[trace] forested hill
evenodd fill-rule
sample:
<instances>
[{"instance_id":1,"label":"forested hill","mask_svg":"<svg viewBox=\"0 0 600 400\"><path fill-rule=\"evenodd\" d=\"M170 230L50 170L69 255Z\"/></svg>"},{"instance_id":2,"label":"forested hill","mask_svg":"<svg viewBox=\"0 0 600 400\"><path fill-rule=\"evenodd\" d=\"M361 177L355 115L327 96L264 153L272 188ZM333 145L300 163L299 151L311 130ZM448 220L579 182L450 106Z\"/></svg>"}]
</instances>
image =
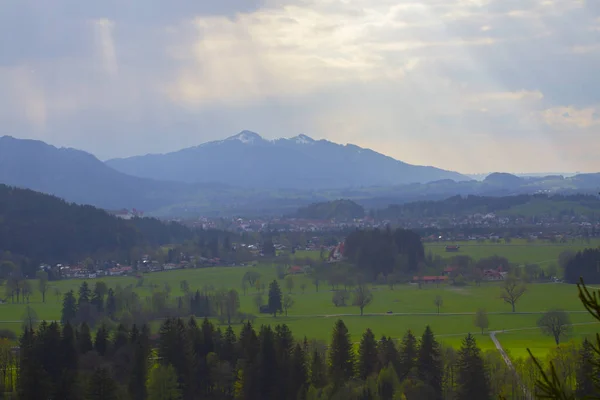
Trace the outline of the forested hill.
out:
<instances>
[{"instance_id":1,"label":"forested hill","mask_svg":"<svg viewBox=\"0 0 600 400\"><path fill-rule=\"evenodd\" d=\"M127 256L130 250L138 246L153 246L170 243L179 243L185 240L194 238L199 233L179 224L173 223L166 224L156 219L140 218L125 220L115 217L100 209L90 206L68 203L56 197L25 189L20 189L0 184L0 254L7 252L25 257L33 263L38 262L54 263L78 261L87 256L102 256L106 257L123 255Z\"/></svg>"},{"instance_id":2,"label":"forested hill","mask_svg":"<svg viewBox=\"0 0 600 400\"><path fill-rule=\"evenodd\" d=\"M455 196L439 201L421 201L389 206L385 209L373 210L372 215L379 219L424 218L469 215L480 213L496 213L503 215L522 216L526 217L546 215L550 216L587 215L600 215L600 198L590 195L556 195L550 196L543 194L536 195L524 195L497 197L480 196L470 195L465 197L461 196Z\"/></svg>"},{"instance_id":3,"label":"forested hill","mask_svg":"<svg viewBox=\"0 0 600 400\"><path fill-rule=\"evenodd\" d=\"M294 216L298 218L306 219L325 220L350 220L364 217L365 211L362 206L350 200L345 200L344 199L327 202L315 203L299 209Z\"/></svg>"}]
</instances>

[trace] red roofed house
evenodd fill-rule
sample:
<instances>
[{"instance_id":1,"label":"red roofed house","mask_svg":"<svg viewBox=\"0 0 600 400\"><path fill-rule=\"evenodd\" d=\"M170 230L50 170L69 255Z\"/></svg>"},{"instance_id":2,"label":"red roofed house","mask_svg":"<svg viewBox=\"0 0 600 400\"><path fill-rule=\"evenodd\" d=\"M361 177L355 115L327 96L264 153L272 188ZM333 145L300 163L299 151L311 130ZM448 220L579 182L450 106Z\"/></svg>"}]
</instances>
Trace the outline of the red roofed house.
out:
<instances>
[{"instance_id":1,"label":"red roofed house","mask_svg":"<svg viewBox=\"0 0 600 400\"><path fill-rule=\"evenodd\" d=\"M288 274L294 275L303 273L304 272L304 268L300 266L293 266L288 269Z\"/></svg>"},{"instance_id":2,"label":"red roofed house","mask_svg":"<svg viewBox=\"0 0 600 400\"><path fill-rule=\"evenodd\" d=\"M446 246L445 250L447 251L445 252L458 252L460 248L460 246L456 245L448 245L450 246Z\"/></svg>"}]
</instances>

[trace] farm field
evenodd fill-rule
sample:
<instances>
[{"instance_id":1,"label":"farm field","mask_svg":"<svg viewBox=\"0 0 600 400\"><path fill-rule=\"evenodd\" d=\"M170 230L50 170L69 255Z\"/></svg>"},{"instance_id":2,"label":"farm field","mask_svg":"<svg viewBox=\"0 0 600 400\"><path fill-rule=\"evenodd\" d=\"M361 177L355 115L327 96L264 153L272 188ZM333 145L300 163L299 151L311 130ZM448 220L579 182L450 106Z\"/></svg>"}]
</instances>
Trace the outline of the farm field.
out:
<instances>
[{"instance_id":1,"label":"farm field","mask_svg":"<svg viewBox=\"0 0 600 400\"><path fill-rule=\"evenodd\" d=\"M496 255L506 257L511 263L524 264L533 263L542 265L546 264L557 263L558 256L565 250L580 251L586 248L594 248L600 246L600 240L595 239L588 244L582 241L563 243L565 244L541 242L528 243L524 240L514 240L510 244L501 243L486 243L480 244L473 241L467 241L436 243L425 243L425 253L431 252L434 256L438 255L444 258L448 258L455 255L467 255L476 260ZM445 247L448 245L459 245L461 249L457 252L446 252Z\"/></svg>"},{"instance_id":2,"label":"farm field","mask_svg":"<svg viewBox=\"0 0 600 400\"><path fill-rule=\"evenodd\" d=\"M514 357L526 356L526 347L531 347L536 355L543 356L554 344L551 338L542 335L536 325L539 314L554 307L568 310L573 324L592 323L593 319L585 312L577 297L577 288L573 285L548 283L529 285L527 292L517 304L517 313L511 313L511 307L499 298L501 290L499 283L485 283L480 286L467 286L463 287L427 285L420 289L415 285L398 285L392 290L387 286L372 286L373 301L365 310L365 315L361 317L357 306L337 307L333 305L331 288L325 283L321 283L318 293L308 276L295 276L291 294L295 301L287 316L272 317L258 314L254 301L256 289L249 289L245 295L241 288L242 277L249 269L261 273L260 281L267 284L276 277L275 265L266 265L253 267L219 267L202 269L169 271L144 275L141 285L137 277L109 277L101 279L110 287L133 285L142 299L150 295L154 287L163 288L166 282L172 289L171 297L181 296L180 282L185 279L193 290L200 289L206 285L212 285L216 288L236 288L240 293L240 311L257 315L255 325L287 323L298 339L305 337L329 341L332 327L338 318L344 319L354 341L359 341L363 332L369 327L378 338L384 335L400 339L409 328L417 335L421 334L426 325L430 325L440 341L446 345L458 346L468 332L477 333L477 340L482 349L495 348L488 334L482 335L473 322L475 310L483 307L489 314L490 330L507 332L497 334L498 339ZM54 295L54 288L58 288L62 294L70 290L77 291L83 280L66 280L52 283L52 287L47 294L46 303L42 303L41 295L36 292L31 298L30 306L34 309L39 319L55 320L60 318L62 298ZM26 304L1 304L0 309L0 327L19 331ZM572 339L578 341L600 329L600 325L576 325L574 329ZM442 297L443 305L438 316L434 300L437 295ZM289 293L284 281L280 281L283 293ZM301 284L306 285L302 294ZM93 285L94 280L89 280L88 284Z\"/></svg>"}]
</instances>

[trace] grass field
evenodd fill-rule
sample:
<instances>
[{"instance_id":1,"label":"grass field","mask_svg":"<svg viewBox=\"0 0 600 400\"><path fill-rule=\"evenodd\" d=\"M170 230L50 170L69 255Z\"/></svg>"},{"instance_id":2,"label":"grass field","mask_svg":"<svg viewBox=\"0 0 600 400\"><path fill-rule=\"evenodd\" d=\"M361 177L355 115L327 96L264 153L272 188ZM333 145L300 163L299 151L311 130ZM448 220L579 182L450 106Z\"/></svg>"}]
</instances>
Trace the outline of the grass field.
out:
<instances>
[{"instance_id":1,"label":"grass field","mask_svg":"<svg viewBox=\"0 0 600 400\"><path fill-rule=\"evenodd\" d=\"M490 330L509 332L498 334L498 339L514 356L523 356L527 347L533 347L536 354L543 355L554 345L552 339L541 335L535 325L540 313L554 307L568 310L573 324L588 323L593 321L578 301L576 286L563 284L532 284L517 305L517 314L510 313L510 306L499 299L501 289L498 283L483 284L479 287L425 286L421 289L413 285L401 285L392 290L385 286L373 286L373 303L364 310L366 315L361 317L357 307L335 307L331 301L332 293L326 284L322 284L318 293L308 277L296 276L292 293L295 303L288 316L273 317L261 315L256 320L257 325L266 324L287 323L298 338L306 337L328 341L334 323L339 318L344 320L355 342L368 327L378 336L385 335L400 339L408 328L420 335L426 325L430 325L442 343L457 346L468 332L478 333L478 343L484 349L494 347L488 335L481 335L473 324L473 313L479 308L484 308L489 314ZM163 286L166 281L172 288L172 296L181 295L179 284L185 278L194 290L205 285L228 288L235 287L240 291L241 311L258 314L253 301L255 290L251 289L244 296L239 288L243 275L250 267L262 275L261 281L267 283L275 278L275 266L226 267L163 272L145 275L143 286L136 289L142 298L150 295L152 284ZM45 304L41 302L41 295L37 292L31 299L31 305L40 319L59 319L62 302L50 290ZM19 331L26 304L2 304L0 308L0 327ZM132 277L104 278L108 286L135 284L138 280ZM81 280L67 280L53 283L64 293L72 289L76 291L80 284ZM574 328L574 340L592 333L600 326L581 325ZM441 314L437 315L433 300L439 294L443 300ZM301 293L300 284L306 283L305 293ZM284 293L289 292L281 281ZM389 310L395 314L388 315ZM514 329L524 329L510 332Z\"/></svg>"},{"instance_id":2,"label":"grass field","mask_svg":"<svg viewBox=\"0 0 600 400\"><path fill-rule=\"evenodd\" d=\"M425 244L425 253L431 252L434 256L437 255L447 258L456 255L466 255L470 256L476 260L495 255L506 257L510 262L520 264L538 264L542 265L546 264L557 263L558 255L566 250L580 251L587 248L600 246L600 240L593 240L588 244L582 241L576 241L575 243L555 244L539 241L532 243L528 243L524 240L515 239L510 244L500 243L495 244L489 243L479 244L473 241L436 243L429 243ZM460 246L459 252L451 253L445 251L445 247L450 244L455 244Z\"/></svg>"},{"instance_id":3,"label":"grass field","mask_svg":"<svg viewBox=\"0 0 600 400\"><path fill-rule=\"evenodd\" d=\"M457 346L468 332L477 333L478 343L482 349L495 348L488 334L482 335L473 323L473 312L482 307L489 313L490 330L507 331L496 335L504 347L515 357L525 356L527 346L537 355L544 356L554 345L553 339L541 334L536 324L541 313L554 307L569 311L572 324L586 324L574 326L572 339L578 341L600 329L600 325L589 325L593 320L584 310L577 297L577 290L574 285L560 284L532 284L517 305L517 313L513 314L509 305L500 300L501 286L497 283L485 283L480 286L468 286L462 287L426 285L421 289L413 285L401 285L392 290L386 286L372 287L374 298L361 318L358 307L335 307L331 301L332 292L325 282L321 283L318 293L308 276L295 276L292 294L295 304L287 317L258 316L255 325L287 323L298 338L306 337L328 341L335 321L340 317L346 323L354 341L359 341L363 332L369 327L378 337L385 335L400 339L409 328L419 336L429 324L440 341L448 345ZM254 301L255 289L249 289L244 296L241 287L242 276L250 269L261 273L260 282L267 284L277 277L274 264L250 267L219 267L202 269L161 272L144 275L143 284L138 287L139 279L132 277L107 277L102 279L109 287L133 285L142 299L151 295L154 285L162 289L166 283L172 288L171 297L181 296L180 282L187 279L193 291L209 285L219 288L236 288L240 293L241 311L258 315ZM570 243L563 245L533 244L515 241L510 244L490 244L460 243L461 251L457 254L467 254L476 259L493 255L505 256L512 262L542 264L556 262L558 255L566 249L578 250L599 244ZM82 280L65 280L52 283L53 287L48 292L44 304L39 291L33 294L30 305L41 319L55 320L60 318L62 298L54 295L54 288L58 288L62 294L80 287ZM19 331L26 304L0 304L0 327ZM428 244L425 250L449 258L457 253L445 253L445 244ZM318 258L319 252L303 252L295 254L300 258ZM434 300L438 294L444 301L438 316ZM282 280L280 284L284 293L289 293ZM306 285L304 294L301 289L302 284Z\"/></svg>"}]
</instances>

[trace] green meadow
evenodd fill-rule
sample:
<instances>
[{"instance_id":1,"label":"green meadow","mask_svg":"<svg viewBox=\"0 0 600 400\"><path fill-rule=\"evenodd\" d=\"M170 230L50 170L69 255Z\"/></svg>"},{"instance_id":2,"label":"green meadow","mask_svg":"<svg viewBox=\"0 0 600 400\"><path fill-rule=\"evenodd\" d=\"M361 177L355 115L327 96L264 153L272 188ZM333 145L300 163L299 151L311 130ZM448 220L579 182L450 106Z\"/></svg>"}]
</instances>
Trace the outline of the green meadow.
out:
<instances>
[{"instance_id":1,"label":"green meadow","mask_svg":"<svg viewBox=\"0 0 600 400\"><path fill-rule=\"evenodd\" d=\"M251 269L261 274L260 283L267 285L277 277L275 265L260 265L245 267L218 267L201 269L169 271L145 274L142 279L131 277L105 277L100 279L110 287L133 285L142 299L150 296L154 290L163 290L166 283L171 289L171 299L181 295L180 283L185 279L193 291L209 286L216 288L235 289L240 293L240 311L257 315L255 325L287 323L298 338L317 339L328 342L334 322L340 317L346 323L354 341L359 341L363 332L369 327L378 337L384 335L400 339L409 328L419 335L427 325L431 326L440 341L448 345L457 346L468 332L477 333L478 343L483 349L494 348L488 332L482 335L479 329L474 326L474 313L481 307L489 313L490 331L498 331L497 336L504 347L515 357L525 356L528 346L537 355L544 356L554 345L552 338L542 335L536 322L544 311L554 308L567 310L574 325L570 339L577 341L596 332L600 328L586 312L578 300L576 285L543 283L529 285L526 293L517 304L516 313L511 313L511 307L500 299L501 283L494 282L458 287L446 285L425 285L420 289L415 285L397 285L392 289L387 286L372 286L373 300L362 317L358 308L353 306L337 307L331 302L333 293L325 281L320 283L318 292L310 277L299 275L293 277L294 285L290 292L284 280L279 281L284 294L290 293L295 303L286 316L274 317L258 313L254 300L258 290L251 288L243 291L241 283L245 273ZM599 243L585 244L581 242L564 244L527 243L523 241L514 241L509 244L478 244L470 242L456 243L462 246L459 253L445 253L445 244L426 244L426 250L446 258L458 254L466 254L476 259L493 255L503 256L515 263L555 263L563 250L579 250ZM39 319L60 320L62 295L70 290L77 291L83 280L65 280L51 283L44 303L38 290L31 296L29 305L34 309ZM6 328L19 332L27 304L0 304L0 329ZM303 251L296 254L298 258L318 258L320 253ZM440 295L443 303L439 316L433 299ZM91 287L95 280L88 280ZM157 320L152 327L159 326Z\"/></svg>"},{"instance_id":2,"label":"green meadow","mask_svg":"<svg viewBox=\"0 0 600 400\"><path fill-rule=\"evenodd\" d=\"M483 335L474 325L474 312L481 307L488 312L490 324L489 330L506 332L498 334L498 339L515 356L524 356L528 346L542 357L554 344L551 338L542 335L536 325L539 314L554 307L568 310L573 324L585 324L594 322L579 303L576 286L564 284L532 284L517 305L517 313L511 313L510 306L500 299L501 287L499 283L485 283L480 286L455 287L446 285L425 285L421 290L415 285L398 285L392 290L387 286L372 286L373 301L365 310L365 315L361 316L358 308L353 306L335 307L331 301L333 292L325 282L321 283L318 292L308 276L295 276L291 294L295 301L287 316L277 316L259 315L254 304L255 289L249 289L244 296L241 286L242 277L247 270L255 270L261 274L261 281L267 284L276 277L275 266L258 266L254 267L221 267L161 272L144 275L142 285L137 287L139 279L132 277L109 277L101 279L110 287L133 284L142 299L150 295L155 285L162 289L166 283L172 288L171 297L181 296L180 281L187 280L193 290L209 285L219 288L236 288L240 293L241 311L257 315L256 325L287 323L298 338L305 337L328 341L334 322L339 318L343 319L350 331L353 340L357 341L368 327L378 336L385 335L400 339L409 328L419 335L428 324L438 336L439 340L448 345L457 346L468 332L477 333L479 345L483 348L494 348L487 332ZM63 294L70 290L77 291L82 280L55 281L47 294L46 303L42 303L39 291L31 297L29 305L34 309L39 319L55 320L60 318L62 299L54 294L54 288L58 288ZM19 331L26 304L1 304L0 309L0 327ZM594 334L599 325L576 325L573 332L573 339L578 340L587 335ZM434 300L439 295L444 301L438 316ZM279 282L284 293L289 293L284 280Z\"/></svg>"},{"instance_id":3,"label":"green meadow","mask_svg":"<svg viewBox=\"0 0 600 400\"><path fill-rule=\"evenodd\" d=\"M506 257L511 263L522 264L538 264L542 265L546 264L557 263L558 256L564 251L568 250L575 251L581 251L587 248L600 246L600 239L591 240L589 244L580 240L563 244L557 243L551 243L544 241L536 241L530 244L525 240L514 239L509 243L492 243L488 242L480 244L473 241L445 242L446 243L425 243L425 253L431 252L434 256L438 255L445 258L455 255L467 255L476 260L496 255ZM448 245L460 245L460 251L452 253L446 252L445 247Z\"/></svg>"}]
</instances>

